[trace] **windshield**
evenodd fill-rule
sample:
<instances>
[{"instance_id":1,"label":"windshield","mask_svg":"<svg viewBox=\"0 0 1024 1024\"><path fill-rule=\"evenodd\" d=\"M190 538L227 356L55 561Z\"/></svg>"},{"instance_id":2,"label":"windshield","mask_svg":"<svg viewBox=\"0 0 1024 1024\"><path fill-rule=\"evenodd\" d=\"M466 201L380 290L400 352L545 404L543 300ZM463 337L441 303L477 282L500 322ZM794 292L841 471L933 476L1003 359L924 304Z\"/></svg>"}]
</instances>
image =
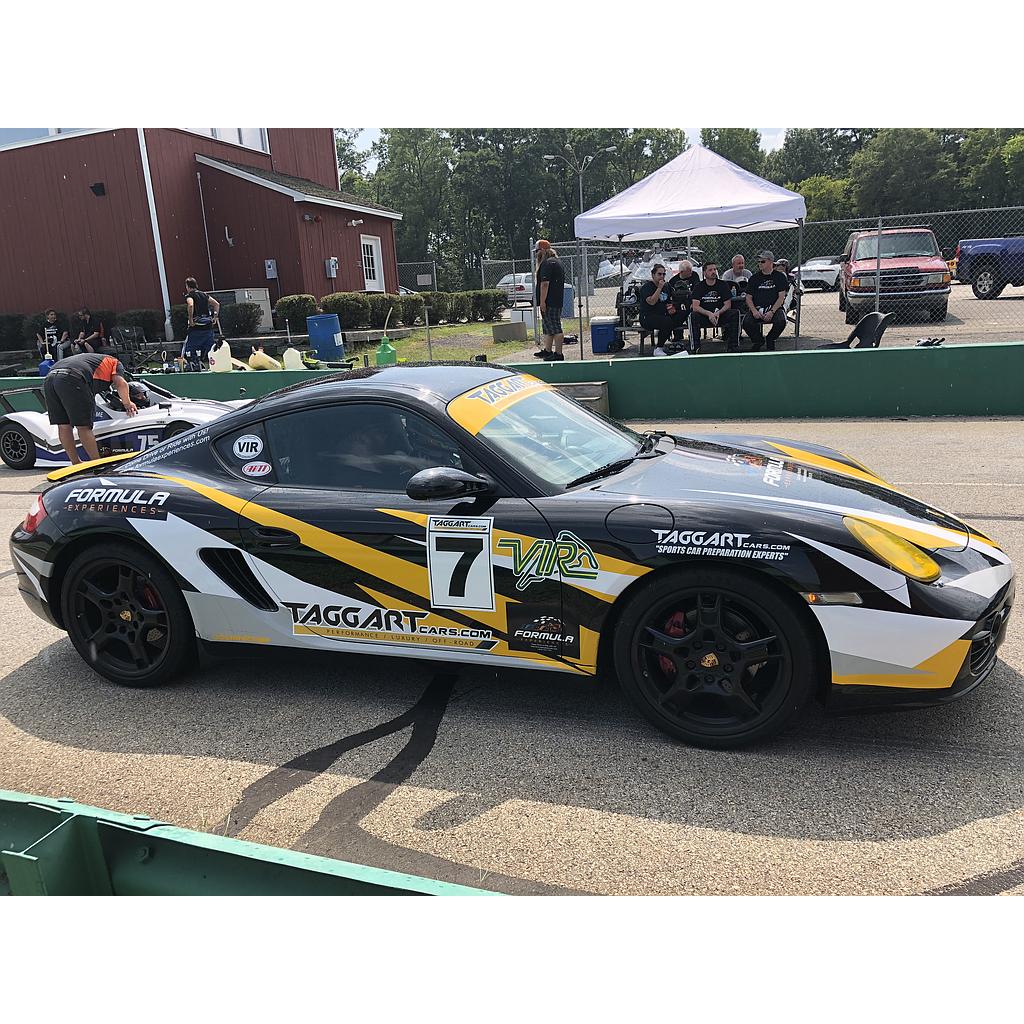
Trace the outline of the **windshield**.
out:
<instances>
[{"instance_id":1,"label":"windshield","mask_svg":"<svg viewBox=\"0 0 1024 1024\"><path fill-rule=\"evenodd\" d=\"M881 258L929 257L939 255L934 238L930 232L885 233L881 237ZM857 239L855 259L878 258L878 235Z\"/></svg>"},{"instance_id":2,"label":"windshield","mask_svg":"<svg viewBox=\"0 0 1024 1024\"><path fill-rule=\"evenodd\" d=\"M455 399L448 407L449 415L523 472L553 486L564 488L572 481L616 462L633 458L637 453L640 436L606 421L568 399L543 382L522 375L500 380ZM495 397L489 392L497 386L503 393Z\"/></svg>"}]
</instances>

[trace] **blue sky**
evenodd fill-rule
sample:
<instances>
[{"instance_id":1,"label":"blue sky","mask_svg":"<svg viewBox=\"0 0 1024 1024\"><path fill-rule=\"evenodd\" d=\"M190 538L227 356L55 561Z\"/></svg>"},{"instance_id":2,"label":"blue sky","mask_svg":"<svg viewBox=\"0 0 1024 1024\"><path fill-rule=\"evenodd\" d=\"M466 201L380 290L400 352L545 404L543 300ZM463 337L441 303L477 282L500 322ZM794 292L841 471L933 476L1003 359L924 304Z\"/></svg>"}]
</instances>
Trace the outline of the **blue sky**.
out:
<instances>
[{"instance_id":1,"label":"blue sky","mask_svg":"<svg viewBox=\"0 0 1024 1024\"><path fill-rule=\"evenodd\" d=\"M768 150L773 150L781 147L784 139L785 128L759 128L762 138L762 147ZM356 141L361 149L367 149L379 136L381 128L364 128ZM690 143L699 141L701 128L684 128Z\"/></svg>"}]
</instances>

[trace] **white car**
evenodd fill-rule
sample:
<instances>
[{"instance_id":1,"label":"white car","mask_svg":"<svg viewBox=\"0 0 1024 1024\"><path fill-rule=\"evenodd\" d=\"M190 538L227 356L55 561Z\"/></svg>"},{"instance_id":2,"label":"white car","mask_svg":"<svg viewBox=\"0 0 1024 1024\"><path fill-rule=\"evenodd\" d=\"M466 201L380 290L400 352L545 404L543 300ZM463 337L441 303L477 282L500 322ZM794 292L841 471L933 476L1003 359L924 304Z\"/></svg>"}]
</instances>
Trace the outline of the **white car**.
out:
<instances>
[{"instance_id":1,"label":"white car","mask_svg":"<svg viewBox=\"0 0 1024 1024\"><path fill-rule=\"evenodd\" d=\"M146 450L175 435L209 423L238 407L248 404L248 400L223 402L182 398L154 384L131 381L129 385L139 412L133 417L128 417L115 390L97 395L94 430L102 457ZM69 460L60 443L57 428L48 422L41 386L0 392L0 457L11 469L28 469L40 463L49 468L69 465ZM149 395L147 406L140 401L140 387ZM79 446L79 455L86 461L90 456Z\"/></svg>"},{"instance_id":2,"label":"white car","mask_svg":"<svg viewBox=\"0 0 1024 1024\"><path fill-rule=\"evenodd\" d=\"M839 286L838 282L841 271L840 257L836 256L812 258L800 266L800 278L803 288L816 287L826 291L837 291Z\"/></svg>"},{"instance_id":3,"label":"white car","mask_svg":"<svg viewBox=\"0 0 1024 1024\"><path fill-rule=\"evenodd\" d=\"M522 302L533 305L532 276L529 272L504 275L496 285L497 289L504 290L508 297L509 306L513 307Z\"/></svg>"}]
</instances>

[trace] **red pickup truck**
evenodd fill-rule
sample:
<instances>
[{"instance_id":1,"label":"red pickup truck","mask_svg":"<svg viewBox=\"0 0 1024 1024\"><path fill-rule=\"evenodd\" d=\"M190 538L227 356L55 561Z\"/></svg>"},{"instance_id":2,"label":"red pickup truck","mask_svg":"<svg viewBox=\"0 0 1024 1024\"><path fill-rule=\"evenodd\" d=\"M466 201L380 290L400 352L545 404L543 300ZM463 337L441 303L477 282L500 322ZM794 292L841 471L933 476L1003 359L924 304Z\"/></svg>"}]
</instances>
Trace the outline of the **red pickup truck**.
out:
<instances>
[{"instance_id":1,"label":"red pickup truck","mask_svg":"<svg viewBox=\"0 0 1024 1024\"><path fill-rule=\"evenodd\" d=\"M866 313L875 309L876 276L880 276L879 307L882 311L902 310L912 307L926 308L932 321L946 320L951 277L932 230L926 227L903 227L852 232L845 247L839 281L839 309L846 313L846 324L855 324ZM881 242L881 257L879 262L879 238Z\"/></svg>"}]
</instances>

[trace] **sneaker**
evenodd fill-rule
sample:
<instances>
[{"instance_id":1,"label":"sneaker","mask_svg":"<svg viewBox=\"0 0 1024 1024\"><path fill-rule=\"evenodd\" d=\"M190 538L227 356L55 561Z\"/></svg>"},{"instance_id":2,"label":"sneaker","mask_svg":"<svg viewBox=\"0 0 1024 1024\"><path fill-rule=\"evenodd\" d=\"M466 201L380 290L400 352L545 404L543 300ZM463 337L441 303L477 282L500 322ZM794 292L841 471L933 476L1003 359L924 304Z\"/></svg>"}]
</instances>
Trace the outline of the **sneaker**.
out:
<instances>
[{"instance_id":1,"label":"sneaker","mask_svg":"<svg viewBox=\"0 0 1024 1024\"><path fill-rule=\"evenodd\" d=\"M564 361L564 354L556 352L546 352L544 357L545 361Z\"/></svg>"},{"instance_id":2,"label":"sneaker","mask_svg":"<svg viewBox=\"0 0 1024 1024\"><path fill-rule=\"evenodd\" d=\"M533 354L534 358L539 358L544 359L550 356L551 352L545 349L542 349L537 351Z\"/></svg>"}]
</instances>

